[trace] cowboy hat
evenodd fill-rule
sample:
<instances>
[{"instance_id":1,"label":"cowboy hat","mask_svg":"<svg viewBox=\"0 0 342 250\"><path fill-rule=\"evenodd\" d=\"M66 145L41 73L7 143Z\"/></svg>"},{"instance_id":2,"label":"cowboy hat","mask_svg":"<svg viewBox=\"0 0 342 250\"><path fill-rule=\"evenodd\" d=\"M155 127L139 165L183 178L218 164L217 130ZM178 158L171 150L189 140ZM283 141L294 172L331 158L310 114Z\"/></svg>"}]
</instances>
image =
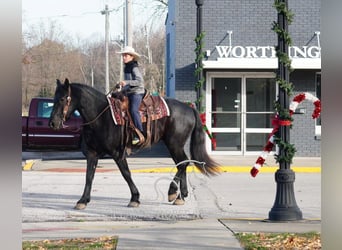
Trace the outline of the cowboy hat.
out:
<instances>
[{"instance_id":1,"label":"cowboy hat","mask_svg":"<svg viewBox=\"0 0 342 250\"><path fill-rule=\"evenodd\" d=\"M140 56L136 51L135 53L135 49L133 47L129 46L125 46L123 50L119 52L116 53L123 54L128 54L132 55L135 59L136 60L137 60L141 57Z\"/></svg>"}]
</instances>

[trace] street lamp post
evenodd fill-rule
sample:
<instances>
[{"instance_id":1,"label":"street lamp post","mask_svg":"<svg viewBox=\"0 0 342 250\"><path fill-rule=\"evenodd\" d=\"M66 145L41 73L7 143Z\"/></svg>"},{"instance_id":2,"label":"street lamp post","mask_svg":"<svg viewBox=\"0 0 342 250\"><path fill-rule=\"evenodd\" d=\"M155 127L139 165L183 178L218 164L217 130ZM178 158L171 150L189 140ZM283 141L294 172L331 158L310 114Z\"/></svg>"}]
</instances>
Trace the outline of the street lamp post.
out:
<instances>
[{"instance_id":1,"label":"street lamp post","mask_svg":"<svg viewBox=\"0 0 342 250\"><path fill-rule=\"evenodd\" d=\"M269 213L269 220L276 221L285 221L298 220L302 219L302 213L296 203L294 192L294 187L295 175L294 171L290 169L290 162L282 160L279 163L279 168L275 174L275 180L277 184L276 198L273 206ZM279 58L278 69L278 77L282 80L289 82L289 71L285 64ZM288 94L284 88L280 86L279 91L279 104L284 109L289 109L289 98ZM280 140L287 144L290 140L290 127L287 125L280 125L279 130L280 136ZM278 12L278 26L286 32L288 32L288 22L283 12ZM288 45L284 37L278 35L278 49L282 52L288 55ZM282 146L279 146L279 154L281 160L289 157L287 149ZM287 0L282 0L285 4L287 10Z\"/></svg>"},{"instance_id":2,"label":"street lamp post","mask_svg":"<svg viewBox=\"0 0 342 250\"><path fill-rule=\"evenodd\" d=\"M201 35L202 31L202 8L204 0L195 0L197 8L197 38ZM197 105L198 110L202 111L201 110L201 97L202 87L198 87L197 90L197 94L196 92L198 102ZM197 51L197 58L202 54L201 41L200 39L196 44L199 49ZM199 82L202 80L203 76L203 72L199 72L199 73L197 76L197 82ZM196 67L199 68L203 67L202 66L202 59L198 60Z\"/></svg>"}]
</instances>

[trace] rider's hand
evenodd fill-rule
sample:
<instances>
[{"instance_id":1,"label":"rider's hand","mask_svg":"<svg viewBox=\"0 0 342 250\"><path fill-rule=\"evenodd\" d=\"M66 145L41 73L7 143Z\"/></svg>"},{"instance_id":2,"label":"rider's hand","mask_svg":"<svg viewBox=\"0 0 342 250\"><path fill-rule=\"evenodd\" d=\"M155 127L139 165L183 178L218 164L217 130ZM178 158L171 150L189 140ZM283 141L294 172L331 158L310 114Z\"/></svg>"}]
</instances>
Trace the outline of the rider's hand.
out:
<instances>
[{"instance_id":1,"label":"rider's hand","mask_svg":"<svg viewBox=\"0 0 342 250\"><path fill-rule=\"evenodd\" d=\"M120 84L123 88L126 84L126 82L125 81L121 81Z\"/></svg>"}]
</instances>

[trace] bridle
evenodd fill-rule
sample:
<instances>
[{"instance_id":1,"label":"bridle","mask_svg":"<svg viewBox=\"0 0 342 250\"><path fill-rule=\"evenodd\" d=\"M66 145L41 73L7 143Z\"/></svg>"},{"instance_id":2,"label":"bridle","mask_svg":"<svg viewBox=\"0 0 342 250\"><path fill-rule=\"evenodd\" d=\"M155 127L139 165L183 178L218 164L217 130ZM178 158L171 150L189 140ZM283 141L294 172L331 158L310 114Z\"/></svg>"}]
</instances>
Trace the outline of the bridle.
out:
<instances>
[{"instance_id":1,"label":"bridle","mask_svg":"<svg viewBox=\"0 0 342 250\"><path fill-rule=\"evenodd\" d=\"M68 90L68 92L67 101L64 107L63 108L63 122L67 121L66 120L66 116L70 106L71 100L71 89L69 85Z\"/></svg>"},{"instance_id":2,"label":"bridle","mask_svg":"<svg viewBox=\"0 0 342 250\"><path fill-rule=\"evenodd\" d=\"M70 106L71 100L71 88L69 84L68 90L67 101L63 108L63 122L67 121L66 120L66 116ZM109 105L108 105L92 120L88 122L81 124L81 126L89 125L97 120L109 107Z\"/></svg>"}]
</instances>

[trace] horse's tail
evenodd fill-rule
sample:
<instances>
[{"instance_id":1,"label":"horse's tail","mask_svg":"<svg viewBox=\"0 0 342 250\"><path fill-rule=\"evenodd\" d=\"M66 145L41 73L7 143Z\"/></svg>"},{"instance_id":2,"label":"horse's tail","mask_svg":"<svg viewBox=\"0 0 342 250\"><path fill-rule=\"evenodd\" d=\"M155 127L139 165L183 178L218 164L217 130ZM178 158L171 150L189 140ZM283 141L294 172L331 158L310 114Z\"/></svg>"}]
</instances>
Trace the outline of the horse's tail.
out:
<instances>
[{"instance_id":1,"label":"horse's tail","mask_svg":"<svg viewBox=\"0 0 342 250\"><path fill-rule=\"evenodd\" d=\"M193 109L195 118L195 126L192 132L190 144L190 147L191 159L195 161L202 162L205 164L199 164L201 163L194 162L195 166L200 170L200 172L208 176L218 175L216 174L220 173L220 171L219 164L212 159L208 154L205 147L205 133L198 113L197 110Z\"/></svg>"}]
</instances>

